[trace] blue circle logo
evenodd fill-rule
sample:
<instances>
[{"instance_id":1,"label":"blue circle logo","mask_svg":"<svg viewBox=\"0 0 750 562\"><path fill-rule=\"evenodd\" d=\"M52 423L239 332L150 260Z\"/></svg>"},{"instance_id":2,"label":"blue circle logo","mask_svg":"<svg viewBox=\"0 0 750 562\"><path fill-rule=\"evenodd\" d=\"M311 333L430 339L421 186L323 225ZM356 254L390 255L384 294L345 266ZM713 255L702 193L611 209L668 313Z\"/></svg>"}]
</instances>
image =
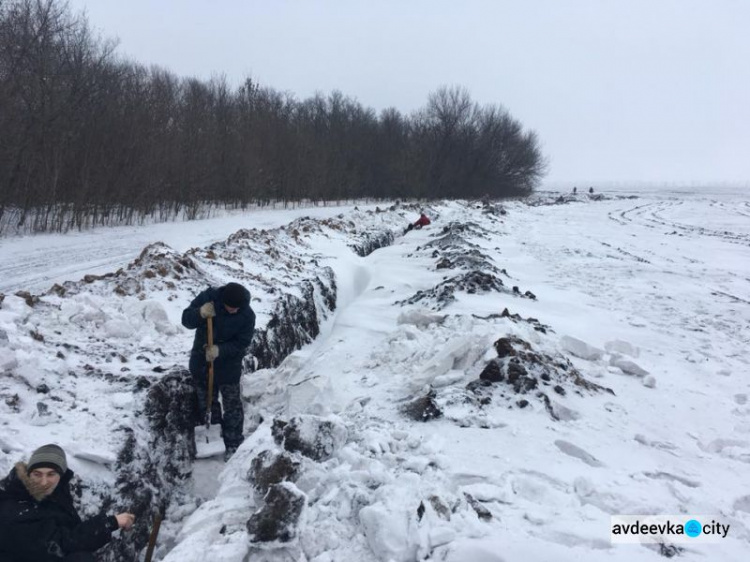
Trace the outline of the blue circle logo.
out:
<instances>
[{"instance_id":1,"label":"blue circle logo","mask_svg":"<svg viewBox=\"0 0 750 562\"><path fill-rule=\"evenodd\" d=\"M702 532L702 526L700 522L694 519L693 519L686 522L684 526L685 534L691 537L695 537L699 536Z\"/></svg>"}]
</instances>

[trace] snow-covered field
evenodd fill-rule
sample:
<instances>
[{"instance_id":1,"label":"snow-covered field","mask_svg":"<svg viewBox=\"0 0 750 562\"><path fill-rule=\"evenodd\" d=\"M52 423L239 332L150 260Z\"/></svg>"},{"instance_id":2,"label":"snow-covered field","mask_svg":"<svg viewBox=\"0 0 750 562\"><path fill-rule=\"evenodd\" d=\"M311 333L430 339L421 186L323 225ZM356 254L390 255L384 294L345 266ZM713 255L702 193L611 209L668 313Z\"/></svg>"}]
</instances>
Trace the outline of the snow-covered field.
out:
<instances>
[{"instance_id":1,"label":"snow-covered field","mask_svg":"<svg viewBox=\"0 0 750 562\"><path fill-rule=\"evenodd\" d=\"M276 367L249 373L243 378L248 438L226 467L216 461L195 461L191 498L169 508L156 559L171 561L414 561L489 562L525 560L659 560L670 554L686 560L745 560L750 549L750 359L750 195L720 190L712 193L667 192L609 193L601 200L566 196L564 204L551 204L560 194L539 194L538 205L515 202L499 207L456 201L428 206L434 224L403 236L400 230L419 208L393 208L380 213L369 207L269 212L200 222L4 240L0 249L0 289L7 293L0 307L0 471L42 444L56 440L74 455L69 464L85 479L111 485L125 426L137 426L140 395L129 384L138 378L159 379L155 365L185 364L193 336L179 325L179 313L202 284L238 278L250 287L261 328L268 322L278 291L297 291L296 281L328 267L334 272L338 306L323 319L320 335ZM305 499L301 515L286 541L252 542L246 523L265 503L247 475L254 459L280 454L272 421L295 419L303 434L326 441L319 458L294 452L297 475L284 485L290 497ZM611 514L705 515L732 526L727 537L715 543L679 543L677 548L610 543ZM39 293L67 277L123 268L146 244L162 240L176 251L157 246L124 276L74 284L30 306L12 291ZM361 258L350 249L351 239L385 229L397 234L394 243ZM151 257L178 262L191 247L197 268L175 277L147 274ZM259 228L222 242L238 228ZM315 217L277 229L302 215Z\"/></svg>"},{"instance_id":2,"label":"snow-covered field","mask_svg":"<svg viewBox=\"0 0 750 562\"><path fill-rule=\"evenodd\" d=\"M102 275L123 266L138 256L144 247L155 242L163 242L180 253L195 247L202 247L224 239L241 228L277 228L300 216L323 219L332 217L352 207L318 206L290 210L275 209L255 210L246 212L214 210L211 218L186 222L171 222L152 224L145 226L125 226L79 232L73 231L64 235L54 234L26 235L0 239L0 254L2 258L0 292L6 294L21 290L39 292L47 290L52 284L80 278L87 274Z\"/></svg>"}]
</instances>

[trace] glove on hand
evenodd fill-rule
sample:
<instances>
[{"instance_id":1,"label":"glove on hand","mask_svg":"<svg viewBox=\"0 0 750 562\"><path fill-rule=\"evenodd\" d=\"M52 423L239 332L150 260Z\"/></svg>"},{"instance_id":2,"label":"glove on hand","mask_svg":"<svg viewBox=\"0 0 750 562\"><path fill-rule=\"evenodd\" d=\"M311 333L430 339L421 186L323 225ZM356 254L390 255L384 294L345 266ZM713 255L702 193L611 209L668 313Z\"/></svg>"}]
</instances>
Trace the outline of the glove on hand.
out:
<instances>
[{"instance_id":1,"label":"glove on hand","mask_svg":"<svg viewBox=\"0 0 750 562\"><path fill-rule=\"evenodd\" d=\"M216 344L211 346L207 346L205 350L206 362L213 362L219 355L219 348Z\"/></svg>"},{"instance_id":2,"label":"glove on hand","mask_svg":"<svg viewBox=\"0 0 750 562\"><path fill-rule=\"evenodd\" d=\"M205 318L214 317L216 316L215 310L213 302L209 301L201 306L199 310L201 317L205 319Z\"/></svg>"}]
</instances>

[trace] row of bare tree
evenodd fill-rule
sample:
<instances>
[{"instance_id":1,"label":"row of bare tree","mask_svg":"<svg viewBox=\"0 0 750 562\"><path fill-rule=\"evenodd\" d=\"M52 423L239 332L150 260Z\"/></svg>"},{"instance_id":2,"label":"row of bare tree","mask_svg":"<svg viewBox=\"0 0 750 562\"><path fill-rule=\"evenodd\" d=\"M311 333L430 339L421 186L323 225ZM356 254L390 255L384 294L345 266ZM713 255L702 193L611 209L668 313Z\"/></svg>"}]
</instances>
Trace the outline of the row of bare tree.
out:
<instances>
[{"instance_id":1,"label":"row of bare tree","mask_svg":"<svg viewBox=\"0 0 750 562\"><path fill-rule=\"evenodd\" d=\"M464 89L443 87L430 95L424 108L406 117L394 108L378 113L337 92L301 100L247 80L240 88L230 88L224 79L183 79L162 68L149 68L117 57L114 43L93 34L84 15L76 15L60 0L0 0L0 227L37 231L60 231L100 224L128 224L148 217L163 221L178 214L194 217L206 204L243 206L271 201L413 198L503 197L528 195L544 173L545 163L536 137L499 106L478 106Z\"/></svg>"}]
</instances>

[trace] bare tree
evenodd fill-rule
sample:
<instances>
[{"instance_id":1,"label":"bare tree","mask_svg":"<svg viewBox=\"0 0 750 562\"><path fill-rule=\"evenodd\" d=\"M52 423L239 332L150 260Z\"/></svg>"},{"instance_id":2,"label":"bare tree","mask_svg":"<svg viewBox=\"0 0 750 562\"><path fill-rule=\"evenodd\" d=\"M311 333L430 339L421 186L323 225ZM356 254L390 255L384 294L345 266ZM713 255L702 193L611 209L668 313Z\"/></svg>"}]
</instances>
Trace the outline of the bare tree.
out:
<instances>
[{"instance_id":1,"label":"bare tree","mask_svg":"<svg viewBox=\"0 0 750 562\"><path fill-rule=\"evenodd\" d=\"M479 107L463 87L443 87L428 96L426 106L408 117L391 108L378 114L338 91L301 100L248 79L234 91L221 76L208 80L182 79L162 68L150 68L115 57L115 43L93 35L84 16L72 14L65 3L58 0L0 0L0 165L0 229L12 227L41 231L88 227L97 224L132 223L151 216L164 221L178 214L196 218L213 205L237 206L274 201L292 205L305 198L318 202L358 198L443 198L491 195L497 198L530 194L546 170L536 134L526 130L500 106Z\"/></svg>"}]
</instances>

